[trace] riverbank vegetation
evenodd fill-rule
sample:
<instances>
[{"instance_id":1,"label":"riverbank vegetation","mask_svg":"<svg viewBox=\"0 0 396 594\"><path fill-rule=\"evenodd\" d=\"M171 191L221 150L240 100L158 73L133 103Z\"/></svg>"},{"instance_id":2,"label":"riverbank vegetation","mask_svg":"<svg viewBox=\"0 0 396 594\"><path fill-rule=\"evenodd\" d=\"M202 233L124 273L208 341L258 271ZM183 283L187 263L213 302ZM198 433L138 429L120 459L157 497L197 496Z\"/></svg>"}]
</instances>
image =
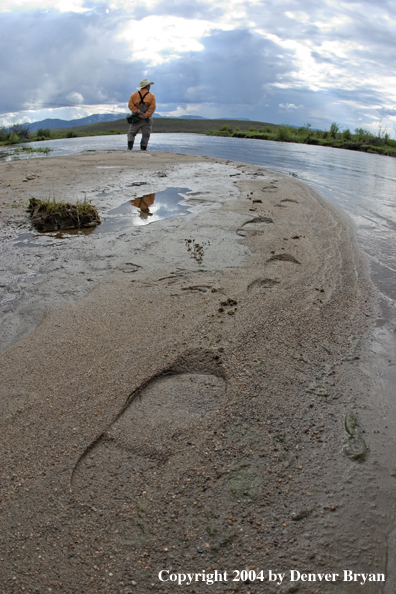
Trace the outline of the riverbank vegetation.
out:
<instances>
[{"instance_id":1,"label":"riverbank vegetation","mask_svg":"<svg viewBox=\"0 0 396 594\"><path fill-rule=\"evenodd\" d=\"M169 118L154 118L154 132L159 133L194 133L214 136L244 138L294 143L301 143L338 148L386 155L396 157L396 141L390 138L388 133L379 126L377 135L362 128L357 128L352 132L348 129L342 129L336 122L332 123L328 130L313 130L310 123L298 128L288 125L277 125L263 122L244 120L220 120ZM75 127L55 129L39 129L35 132L31 132L29 124L17 124L9 128L0 128L0 145L10 145L28 142L64 138L90 137L88 136L126 134L129 126L125 118L119 120Z\"/></svg>"},{"instance_id":2,"label":"riverbank vegetation","mask_svg":"<svg viewBox=\"0 0 396 594\"><path fill-rule=\"evenodd\" d=\"M13 146L12 154L20 154L35 153L48 154L53 151L48 147L41 147L21 146L21 144L29 142L33 140L47 140L51 138L51 133L50 129L44 130L39 129L34 135L31 132L29 124L16 124L9 128L1 127L0 130L0 146Z\"/></svg>"},{"instance_id":3,"label":"riverbank vegetation","mask_svg":"<svg viewBox=\"0 0 396 594\"><path fill-rule=\"evenodd\" d=\"M206 134L217 136L258 139L282 142L301 143L353 150L386 155L396 157L396 141L390 138L388 134L380 129L377 136L362 128L355 129L353 133L348 129L341 130L339 125L333 122L328 131L316 130L312 130L309 124L299 128L283 125L268 127L270 126L263 126L259 128L252 126L247 130L242 130L238 127L232 129L230 125L224 125L218 130L210 130Z\"/></svg>"}]
</instances>

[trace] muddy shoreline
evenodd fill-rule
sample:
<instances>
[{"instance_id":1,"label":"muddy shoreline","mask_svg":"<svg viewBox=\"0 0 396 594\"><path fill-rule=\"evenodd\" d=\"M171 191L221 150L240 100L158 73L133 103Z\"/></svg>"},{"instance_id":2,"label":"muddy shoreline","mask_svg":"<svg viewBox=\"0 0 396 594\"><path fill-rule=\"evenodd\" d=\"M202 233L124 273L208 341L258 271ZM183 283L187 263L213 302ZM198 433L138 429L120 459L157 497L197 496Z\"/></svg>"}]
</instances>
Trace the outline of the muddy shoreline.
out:
<instances>
[{"instance_id":1,"label":"muddy shoreline","mask_svg":"<svg viewBox=\"0 0 396 594\"><path fill-rule=\"evenodd\" d=\"M1 375L2 450L0 572L4 592L115 593L173 591L175 585L157 580L160 569L179 572L242 570L325 572L391 573L386 538L393 518L392 469L379 456L387 442L382 413L375 406L376 385L367 369L371 364L370 343L377 307L365 264L348 221L311 189L295 179L254 166L207 158L157 153L107 153L0 164L4 182L1 187L3 272L2 283L6 297ZM103 212L139 194L138 182L146 182L145 191L159 192L170 186L187 186L186 202L194 206L190 215L99 236L33 239L34 247L12 245L16 237L26 230L23 210L31 195L54 193L56 198L85 195ZM383 583L289 583L280 586L270 583L194 583L193 592L335 592L382 592ZM343 452L348 439L344 417L352 411L368 450L365 460L353 460Z\"/></svg>"}]
</instances>

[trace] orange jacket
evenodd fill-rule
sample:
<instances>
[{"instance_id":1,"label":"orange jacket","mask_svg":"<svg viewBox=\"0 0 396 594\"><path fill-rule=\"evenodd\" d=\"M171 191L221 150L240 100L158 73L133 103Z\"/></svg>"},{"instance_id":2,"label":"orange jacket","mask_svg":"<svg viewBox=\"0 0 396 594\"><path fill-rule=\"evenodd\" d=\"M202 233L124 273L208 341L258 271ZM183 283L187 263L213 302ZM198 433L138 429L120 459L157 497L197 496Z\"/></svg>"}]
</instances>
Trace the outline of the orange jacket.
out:
<instances>
[{"instance_id":1,"label":"orange jacket","mask_svg":"<svg viewBox=\"0 0 396 594\"><path fill-rule=\"evenodd\" d=\"M154 112L156 108L156 102L154 94L153 94L145 89L142 89L140 92L143 98L143 103L150 106L145 113L146 117L150 117ZM134 113L139 113L139 110L137 106L141 103L141 99L138 90L131 95L128 104L129 109Z\"/></svg>"}]
</instances>

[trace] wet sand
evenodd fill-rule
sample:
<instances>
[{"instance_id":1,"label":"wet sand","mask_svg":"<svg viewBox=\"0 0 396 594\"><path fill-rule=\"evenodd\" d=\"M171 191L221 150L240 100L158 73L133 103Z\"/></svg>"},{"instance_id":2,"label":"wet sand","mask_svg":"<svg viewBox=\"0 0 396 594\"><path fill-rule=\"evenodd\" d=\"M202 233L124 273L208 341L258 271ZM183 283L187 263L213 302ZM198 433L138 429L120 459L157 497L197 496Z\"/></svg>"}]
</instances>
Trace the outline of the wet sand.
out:
<instances>
[{"instance_id":1,"label":"wet sand","mask_svg":"<svg viewBox=\"0 0 396 594\"><path fill-rule=\"evenodd\" d=\"M229 581L208 585L200 580L189 587L192 592L381 592L384 584L373 580L386 571L387 555L386 536L392 516L388 490L389 471L372 458L372 432L382 430L383 419L373 408L374 385L363 369L376 306L366 268L347 220L310 188L295 179L254 166L206 158L159 153L113 152L0 164L3 182L0 190L4 267L1 280L6 297L1 375L1 504L0 573L3 592L116 593L175 592L175 583L158 581L158 571L185 572L228 571ZM114 233L65 239L39 238L39 247L15 246L12 240L27 230L24 209L30 197L82 198L84 192L102 212L136 197L176 186L189 187L188 203L196 205L192 214ZM234 569L286 573L283 584L232 582ZM356 435L368 448L363 458L354 459L345 454L357 445L344 426L348 414L357 421ZM290 582L290 570L306 573L339 573L337 582ZM343 570L374 575L369 583L343 582Z\"/></svg>"}]
</instances>

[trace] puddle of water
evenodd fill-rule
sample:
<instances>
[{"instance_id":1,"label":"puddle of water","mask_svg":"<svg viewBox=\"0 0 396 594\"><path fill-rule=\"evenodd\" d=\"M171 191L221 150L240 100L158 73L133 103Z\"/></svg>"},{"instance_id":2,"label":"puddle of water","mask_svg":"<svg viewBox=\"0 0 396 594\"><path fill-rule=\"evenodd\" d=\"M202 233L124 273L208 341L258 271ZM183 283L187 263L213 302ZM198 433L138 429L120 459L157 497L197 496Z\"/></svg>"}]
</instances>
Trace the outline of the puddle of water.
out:
<instances>
[{"instance_id":1,"label":"puddle of water","mask_svg":"<svg viewBox=\"0 0 396 594\"><path fill-rule=\"evenodd\" d=\"M185 199L183 195L190 191L189 188L181 187L170 187L162 191L154 193L146 194L140 197L124 202L119 206L108 211L101 225L92 230L93 233L104 233L112 231L119 231L131 226L139 226L146 225L153 222L176 216L185 215L190 212L190 207L180 203Z\"/></svg>"},{"instance_id":2,"label":"puddle of water","mask_svg":"<svg viewBox=\"0 0 396 594\"><path fill-rule=\"evenodd\" d=\"M123 203L118 207L112 209L108 211L108 215L115 215L119 214L122 215L135 214L137 213L137 209L143 213L146 213L147 218L153 214L150 210L150 206L152 208L155 201L156 195L155 193L151 193L127 202Z\"/></svg>"},{"instance_id":3,"label":"puddle of water","mask_svg":"<svg viewBox=\"0 0 396 594\"><path fill-rule=\"evenodd\" d=\"M25 232L17 236L14 242L14 245L18 247L37 247L39 244L28 241L31 239L36 239L38 236L34 234L29 232Z\"/></svg>"},{"instance_id":4,"label":"puddle of water","mask_svg":"<svg viewBox=\"0 0 396 594\"><path fill-rule=\"evenodd\" d=\"M185 215L190 213L191 206L180 204L185 199L183 195L190 191L190 188L180 187L170 187L165 190L155 193L145 194L145 195L123 203L119 206L108 211L105 216L101 224L95 227L90 227L78 229L72 229L48 233L48 232L37 235L30 233L22 233L15 240L14 245L22 247L37 247L37 244L27 241L29 239L36 238L41 235L51 236L58 239L62 239L77 235L81 235L85 236L93 234L122 231L133 226L139 226L146 225L153 222L176 216Z\"/></svg>"},{"instance_id":5,"label":"puddle of water","mask_svg":"<svg viewBox=\"0 0 396 594\"><path fill-rule=\"evenodd\" d=\"M49 234L53 237L54 237L58 239L62 239L67 238L71 236L81 235L86 236L90 235L94 233L96 229L96 227L83 227L85 228L75 229L71 229L63 231L59 231L55 233Z\"/></svg>"}]
</instances>

